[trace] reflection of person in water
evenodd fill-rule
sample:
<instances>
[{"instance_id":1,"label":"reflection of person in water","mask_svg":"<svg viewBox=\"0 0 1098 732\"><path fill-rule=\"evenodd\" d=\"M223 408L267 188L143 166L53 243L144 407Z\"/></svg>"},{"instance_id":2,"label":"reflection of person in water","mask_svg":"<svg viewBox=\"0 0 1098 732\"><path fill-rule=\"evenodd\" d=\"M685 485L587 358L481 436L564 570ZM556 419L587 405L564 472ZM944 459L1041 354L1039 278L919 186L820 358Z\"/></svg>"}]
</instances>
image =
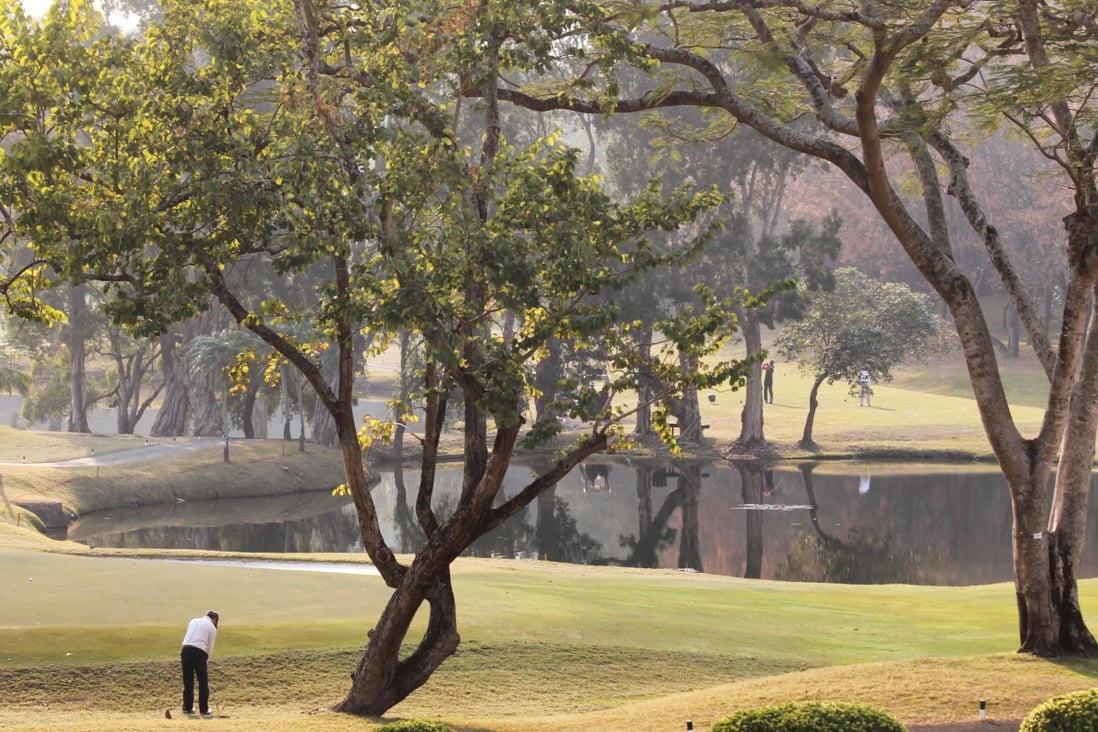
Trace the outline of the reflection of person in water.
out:
<instances>
[{"instance_id":1,"label":"reflection of person in water","mask_svg":"<svg viewBox=\"0 0 1098 732\"><path fill-rule=\"evenodd\" d=\"M775 490L774 470L769 469L765 471L762 492L764 496L769 496L773 494Z\"/></svg>"},{"instance_id":2,"label":"reflection of person in water","mask_svg":"<svg viewBox=\"0 0 1098 732\"><path fill-rule=\"evenodd\" d=\"M608 480L608 476L610 471L610 465L598 463L581 463L579 467L584 483L584 492L606 493L610 493L610 485Z\"/></svg>"}]
</instances>

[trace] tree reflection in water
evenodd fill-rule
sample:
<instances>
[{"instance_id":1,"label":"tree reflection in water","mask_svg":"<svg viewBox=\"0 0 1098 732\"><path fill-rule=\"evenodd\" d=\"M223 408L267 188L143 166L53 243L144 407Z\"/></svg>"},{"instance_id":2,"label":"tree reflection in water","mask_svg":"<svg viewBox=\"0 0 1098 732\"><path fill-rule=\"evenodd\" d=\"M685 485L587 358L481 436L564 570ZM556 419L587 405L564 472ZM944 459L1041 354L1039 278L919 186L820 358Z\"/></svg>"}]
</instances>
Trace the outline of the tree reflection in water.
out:
<instances>
[{"instance_id":1,"label":"tree reflection in water","mask_svg":"<svg viewBox=\"0 0 1098 732\"><path fill-rule=\"evenodd\" d=\"M712 463L604 458L566 477L520 515L471 546L469 553L580 563L673 568L755 578L857 583L981 584L1010 581L1011 513L1000 475L992 469L893 463L877 468L867 463L803 465L757 461ZM249 552L361 552L356 516L348 500L324 490L254 499L232 498L113 510L81 516L68 527L67 538L97 546L204 549ZM424 538L416 517L419 470L384 469L374 494L393 546L406 553L417 552ZM462 484L460 465L439 469L435 511L448 516ZM1098 544L1084 551L1081 576L1098 575ZM525 467L518 465L502 489L509 494L526 484ZM1091 530L1098 534L1098 513L1094 513Z\"/></svg>"},{"instance_id":2,"label":"tree reflection in water","mask_svg":"<svg viewBox=\"0 0 1098 732\"><path fill-rule=\"evenodd\" d=\"M674 468L664 465L642 464L634 466L638 499L639 530L637 535L623 535L619 537L620 546L629 550L628 557L614 564L646 568L660 567L659 554L673 546L679 532L670 525L675 511L681 511L681 531L677 568L704 572L700 543L698 519L698 500L701 489L704 463L684 461L674 463ZM677 487L667 495L656 513L652 515L652 491L654 487L666 487L668 478L676 478Z\"/></svg>"},{"instance_id":3,"label":"tree reflection in water","mask_svg":"<svg viewBox=\"0 0 1098 732\"><path fill-rule=\"evenodd\" d=\"M919 578L917 557L911 552L897 551L889 534L864 527L853 527L844 541L825 531L820 525L813 480L814 463L799 465L810 507L810 518L814 533L803 533L777 570L777 579L854 584L917 583Z\"/></svg>"}]
</instances>

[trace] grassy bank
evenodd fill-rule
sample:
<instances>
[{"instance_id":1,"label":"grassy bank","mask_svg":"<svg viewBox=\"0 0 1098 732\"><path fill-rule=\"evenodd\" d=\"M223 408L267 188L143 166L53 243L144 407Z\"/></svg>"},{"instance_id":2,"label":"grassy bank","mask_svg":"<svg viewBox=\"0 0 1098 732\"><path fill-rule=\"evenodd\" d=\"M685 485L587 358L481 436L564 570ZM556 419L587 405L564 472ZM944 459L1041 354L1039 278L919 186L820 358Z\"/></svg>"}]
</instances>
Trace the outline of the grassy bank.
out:
<instances>
[{"instance_id":1,"label":"grassy bank","mask_svg":"<svg viewBox=\"0 0 1098 732\"><path fill-rule=\"evenodd\" d=\"M173 441L163 444L130 436L82 435L62 433L37 433L0 427L0 480L0 513L6 512L8 520L20 520L16 515L18 504L33 501L60 502L68 513L79 515L123 507L171 504L180 500L192 501L294 494L307 491L330 491L345 479L339 451L309 444L303 453L297 443L278 440L243 440L231 442L228 464L223 459L223 445L218 441ZM101 460L126 459L119 463L93 464L92 456Z\"/></svg>"}]
</instances>

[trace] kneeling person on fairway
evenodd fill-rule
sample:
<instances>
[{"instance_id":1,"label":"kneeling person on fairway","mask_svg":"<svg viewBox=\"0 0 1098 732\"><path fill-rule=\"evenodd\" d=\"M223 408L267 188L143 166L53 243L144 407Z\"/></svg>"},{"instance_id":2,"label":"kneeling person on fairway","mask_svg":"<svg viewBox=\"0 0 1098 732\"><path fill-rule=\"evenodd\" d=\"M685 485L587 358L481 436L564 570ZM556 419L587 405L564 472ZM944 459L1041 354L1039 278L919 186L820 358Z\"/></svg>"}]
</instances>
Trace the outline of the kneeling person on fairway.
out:
<instances>
[{"instance_id":1,"label":"kneeling person on fairway","mask_svg":"<svg viewBox=\"0 0 1098 732\"><path fill-rule=\"evenodd\" d=\"M183 682L183 713L194 714L194 679L197 675L199 689L199 711L202 716L212 716L209 707L208 659L212 656L214 645L216 640L219 615L216 611L211 610L204 616L192 619L189 623L182 642L181 659Z\"/></svg>"}]
</instances>

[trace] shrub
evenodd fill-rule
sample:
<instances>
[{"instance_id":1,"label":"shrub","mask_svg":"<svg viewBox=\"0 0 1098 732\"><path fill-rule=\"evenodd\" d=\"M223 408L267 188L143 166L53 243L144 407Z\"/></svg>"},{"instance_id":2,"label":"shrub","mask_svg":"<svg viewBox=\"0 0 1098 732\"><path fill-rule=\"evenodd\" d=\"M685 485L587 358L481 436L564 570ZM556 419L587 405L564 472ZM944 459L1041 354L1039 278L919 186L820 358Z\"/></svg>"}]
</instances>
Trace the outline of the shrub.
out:
<instances>
[{"instance_id":1,"label":"shrub","mask_svg":"<svg viewBox=\"0 0 1098 732\"><path fill-rule=\"evenodd\" d=\"M710 732L906 732L906 727L885 712L867 705L848 703L788 703L775 706L744 710L717 721Z\"/></svg>"},{"instance_id":2,"label":"shrub","mask_svg":"<svg viewBox=\"0 0 1098 732\"><path fill-rule=\"evenodd\" d=\"M376 732L454 732L451 728L443 723L423 720L399 720L384 725L376 730Z\"/></svg>"},{"instance_id":3,"label":"shrub","mask_svg":"<svg viewBox=\"0 0 1098 732\"><path fill-rule=\"evenodd\" d=\"M1089 689L1070 693L1051 698L1033 709L1025 718L1020 728L1020 732L1075 732L1079 730L1098 730L1098 689Z\"/></svg>"}]
</instances>

